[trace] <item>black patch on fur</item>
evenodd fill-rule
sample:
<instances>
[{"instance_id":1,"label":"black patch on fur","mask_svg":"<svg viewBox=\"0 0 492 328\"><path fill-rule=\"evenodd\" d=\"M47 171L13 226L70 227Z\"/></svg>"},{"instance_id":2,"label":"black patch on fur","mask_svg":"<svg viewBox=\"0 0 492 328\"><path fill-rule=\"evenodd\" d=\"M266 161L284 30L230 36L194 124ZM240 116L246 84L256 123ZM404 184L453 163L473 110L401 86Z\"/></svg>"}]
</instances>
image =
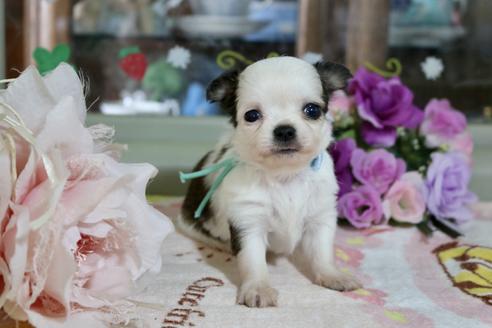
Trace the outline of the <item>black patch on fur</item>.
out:
<instances>
[{"instance_id":1,"label":"black patch on fur","mask_svg":"<svg viewBox=\"0 0 492 328\"><path fill-rule=\"evenodd\" d=\"M182 216L185 222L192 226L197 230L208 237L218 239L210 234L210 232L202 225L213 216L213 213L209 203L207 203L200 217L196 219L194 217L194 213L199 206L208 191L208 189L205 184L205 177L202 177L191 180L182 207ZM212 152L209 152L203 157L193 169L193 172L200 170L203 168L208 158Z\"/></svg>"},{"instance_id":2,"label":"black patch on fur","mask_svg":"<svg viewBox=\"0 0 492 328\"><path fill-rule=\"evenodd\" d=\"M233 255L237 255L240 251L241 250L240 231L233 226L233 225L229 223L230 232L230 236L231 248Z\"/></svg>"},{"instance_id":3,"label":"black patch on fur","mask_svg":"<svg viewBox=\"0 0 492 328\"><path fill-rule=\"evenodd\" d=\"M202 234L208 237L225 243L226 241L211 234L209 230L202 225L213 217L213 210L208 202L205 206L200 217L196 219L194 217L194 213L209 190L205 184L205 177L199 177L201 178L192 179L186 193L181 212L184 221ZM193 169L193 172L202 169L212 152L210 151L201 159ZM223 155L227 149L224 150L225 147L219 152ZM217 158L216 161L221 159Z\"/></svg>"},{"instance_id":4,"label":"black patch on fur","mask_svg":"<svg viewBox=\"0 0 492 328\"><path fill-rule=\"evenodd\" d=\"M224 145L220 151L218 153L215 159L214 158L214 163L216 163L220 161L223 158L224 154L232 147L229 145Z\"/></svg>"},{"instance_id":5,"label":"black patch on fur","mask_svg":"<svg viewBox=\"0 0 492 328\"><path fill-rule=\"evenodd\" d=\"M236 116L237 110L237 94L238 80L240 72L238 69L233 71L225 72L210 83L207 89L206 96L208 101L213 102L218 102L220 106L223 111L230 115L231 119L230 120L234 127L238 126L237 125L237 120Z\"/></svg>"},{"instance_id":6,"label":"black patch on fur","mask_svg":"<svg viewBox=\"0 0 492 328\"><path fill-rule=\"evenodd\" d=\"M207 229L203 226L203 222L200 222L194 226L195 231L196 230L207 237L211 239L214 239L222 243L226 243L228 241L216 236L214 236L212 235L208 229Z\"/></svg>"},{"instance_id":7,"label":"black patch on fur","mask_svg":"<svg viewBox=\"0 0 492 328\"><path fill-rule=\"evenodd\" d=\"M191 180L189 185L187 191L183 204L182 209L183 218L190 224L200 223L210 218L212 213L210 207L208 202L204 209L200 218L196 219L194 217L194 213L205 196L208 191L208 189L205 184L205 177L199 177ZM209 152L203 157L201 159L193 169L193 172L197 171L202 169L212 152Z\"/></svg>"},{"instance_id":8,"label":"black patch on fur","mask_svg":"<svg viewBox=\"0 0 492 328\"><path fill-rule=\"evenodd\" d=\"M349 81L352 77L350 70L344 66L340 64L335 63L326 61L322 61L315 64L314 65L320 77L323 89L323 99L326 105L328 104L329 98L332 93L337 90L344 89L347 87ZM327 107L325 105L323 110L326 112L327 111Z\"/></svg>"}]
</instances>

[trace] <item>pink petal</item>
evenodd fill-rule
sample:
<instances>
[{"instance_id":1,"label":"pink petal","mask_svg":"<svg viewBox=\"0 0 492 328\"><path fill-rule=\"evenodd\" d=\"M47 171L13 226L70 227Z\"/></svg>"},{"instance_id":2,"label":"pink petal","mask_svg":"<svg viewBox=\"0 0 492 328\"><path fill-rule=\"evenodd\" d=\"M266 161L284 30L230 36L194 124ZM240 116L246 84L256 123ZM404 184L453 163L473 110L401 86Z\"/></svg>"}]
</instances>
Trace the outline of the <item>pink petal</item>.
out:
<instances>
[{"instance_id":1,"label":"pink petal","mask_svg":"<svg viewBox=\"0 0 492 328\"><path fill-rule=\"evenodd\" d=\"M20 287L23 281L26 270L29 241L28 234L30 229L29 224L30 218L28 209L26 207L15 205L11 206L13 212L3 237L2 243L5 250L5 259L9 267L11 275L11 290L8 297L20 301L23 306L22 301L26 299L28 295L18 295L23 292Z\"/></svg>"},{"instance_id":2,"label":"pink petal","mask_svg":"<svg viewBox=\"0 0 492 328\"><path fill-rule=\"evenodd\" d=\"M44 291L61 304L63 305L67 312L70 310L70 299L72 288L72 279L76 269L75 259L69 249L58 246L55 250L50 263L44 288Z\"/></svg>"},{"instance_id":3,"label":"pink petal","mask_svg":"<svg viewBox=\"0 0 492 328\"><path fill-rule=\"evenodd\" d=\"M91 295L97 298L103 299L116 300L126 297L129 295L133 286L132 280L127 268L119 266L107 266L106 268L96 271L92 276L85 286L86 289L90 291ZM85 303L84 306L92 307L89 304Z\"/></svg>"},{"instance_id":4,"label":"pink petal","mask_svg":"<svg viewBox=\"0 0 492 328\"><path fill-rule=\"evenodd\" d=\"M137 272L133 272L133 279L138 279L145 271L158 272L161 266L161 260L160 249L156 248L155 245L161 245L165 237L174 230L173 226L170 220L152 207L144 200L139 199L136 195L132 194L129 199L126 208L128 212L128 220L134 225L136 238L137 252L141 260L141 266Z\"/></svg>"},{"instance_id":5,"label":"pink petal","mask_svg":"<svg viewBox=\"0 0 492 328\"><path fill-rule=\"evenodd\" d=\"M11 277L9 269L7 265L7 264L1 256L0 258L0 277L2 284L2 289L0 289L0 308L2 308L3 307L7 297L7 295L11 288Z\"/></svg>"},{"instance_id":6,"label":"pink petal","mask_svg":"<svg viewBox=\"0 0 492 328\"><path fill-rule=\"evenodd\" d=\"M40 177L38 178L36 174L37 157L34 151L30 151L29 157L25 166L20 173L16 182L15 191L15 196L14 203L21 203L26 195L35 185L39 184L41 180L45 180L46 176Z\"/></svg>"},{"instance_id":7,"label":"pink petal","mask_svg":"<svg viewBox=\"0 0 492 328\"><path fill-rule=\"evenodd\" d=\"M46 316L35 311L28 311L29 318L29 322L34 326L38 328L68 328L66 327L75 328L107 328L108 326L107 321L104 321L102 313L97 311L92 311L76 312L65 318L52 317Z\"/></svg>"},{"instance_id":8,"label":"pink petal","mask_svg":"<svg viewBox=\"0 0 492 328\"><path fill-rule=\"evenodd\" d=\"M86 107L83 86L80 81L79 77L73 67L65 63L61 63L57 68L43 77L44 82L46 87L53 98L58 101L65 97L69 96L74 99L74 107L78 118L81 123L85 123L86 113Z\"/></svg>"},{"instance_id":9,"label":"pink petal","mask_svg":"<svg viewBox=\"0 0 492 328\"><path fill-rule=\"evenodd\" d=\"M99 222L99 223L88 225L80 225L79 227L80 233L87 235L93 236L99 238L106 238L110 231L114 230L113 226L105 222Z\"/></svg>"},{"instance_id":10,"label":"pink petal","mask_svg":"<svg viewBox=\"0 0 492 328\"><path fill-rule=\"evenodd\" d=\"M81 181L69 190L64 193L61 200L61 205L65 208L66 214L66 224L69 225L75 224L80 220L93 211L100 202L110 191L121 186L126 182L124 180L111 177L112 178L105 178L92 181Z\"/></svg>"},{"instance_id":11,"label":"pink petal","mask_svg":"<svg viewBox=\"0 0 492 328\"><path fill-rule=\"evenodd\" d=\"M45 125L37 136L37 144L42 151L46 152L55 147L61 150L63 159L68 159L70 156L93 152L93 143L91 135L78 119L75 102L72 97L64 97L47 116Z\"/></svg>"},{"instance_id":12,"label":"pink petal","mask_svg":"<svg viewBox=\"0 0 492 328\"><path fill-rule=\"evenodd\" d=\"M80 239L81 238L79 228L75 226L73 226L68 228L65 232L63 236L62 242L63 246L73 254L77 248L77 243Z\"/></svg>"},{"instance_id":13,"label":"pink petal","mask_svg":"<svg viewBox=\"0 0 492 328\"><path fill-rule=\"evenodd\" d=\"M11 162L8 154L4 149L0 154L0 172L6 172L1 174L0 175L0 225L4 218L10 201L12 188L12 180L11 175L7 173L11 171Z\"/></svg>"},{"instance_id":14,"label":"pink petal","mask_svg":"<svg viewBox=\"0 0 492 328\"><path fill-rule=\"evenodd\" d=\"M10 83L6 91L0 94L0 101L7 103L17 111L24 121L27 127L36 134L41 129L44 124L47 114L51 111L55 104L55 100L45 85L41 76L35 66L29 66L16 80Z\"/></svg>"}]
</instances>

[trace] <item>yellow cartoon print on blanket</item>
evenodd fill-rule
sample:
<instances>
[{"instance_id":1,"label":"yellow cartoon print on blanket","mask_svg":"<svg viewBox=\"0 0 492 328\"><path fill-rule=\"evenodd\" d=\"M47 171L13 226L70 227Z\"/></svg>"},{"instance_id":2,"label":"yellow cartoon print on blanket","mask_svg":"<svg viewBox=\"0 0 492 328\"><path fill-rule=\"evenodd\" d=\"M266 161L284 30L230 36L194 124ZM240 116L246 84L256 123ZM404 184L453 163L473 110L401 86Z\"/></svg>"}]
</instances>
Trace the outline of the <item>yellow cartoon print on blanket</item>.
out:
<instances>
[{"instance_id":1,"label":"yellow cartoon print on blanket","mask_svg":"<svg viewBox=\"0 0 492 328\"><path fill-rule=\"evenodd\" d=\"M475 297L482 299L487 305L492 305L492 248L462 244L461 245L456 242L452 242L440 246L434 250L441 265L452 282L454 286L459 288L466 293Z\"/></svg>"}]
</instances>

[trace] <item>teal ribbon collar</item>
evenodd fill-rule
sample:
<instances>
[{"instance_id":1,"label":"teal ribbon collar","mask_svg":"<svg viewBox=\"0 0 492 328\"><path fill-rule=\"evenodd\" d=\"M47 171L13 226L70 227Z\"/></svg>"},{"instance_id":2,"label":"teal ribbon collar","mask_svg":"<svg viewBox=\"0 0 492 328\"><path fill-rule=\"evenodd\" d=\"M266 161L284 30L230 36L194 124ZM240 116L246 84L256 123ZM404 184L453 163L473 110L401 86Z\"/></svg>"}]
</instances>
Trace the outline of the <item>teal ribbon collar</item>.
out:
<instances>
[{"instance_id":1,"label":"teal ribbon collar","mask_svg":"<svg viewBox=\"0 0 492 328\"><path fill-rule=\"evenodd\" d=\"M222 182L226 175L238 164L237 160L233 158L229 158L198 171L187 173L179 172L180 180L183 184L187 180L194 179L199 177L203 177L219 170L222 169L222 170L218 176L214 181L211 187L199 205L194 214L194 218L197 219L200 217L206 205L218 187Z\"/></svg>"},{"instance_id":2,"label":"teal ribbon collar","mask_svg":"<svg viewBox=\"0 0 492 328\"><path fill-rule=\"evenodd\" d=\"M201 170L189 173L179 172L179 175L181 183L184 183L188 180L206 176L217 171L222 170L214 181L212 185L194 213L194 218L196 219L200 218L205 207L217 189L224 179L237 165L239 163L237 159L233 158L228 158L230 159L225 159L215 164L206 167ZM311 161L310 166L314 171L318 171L321 167L325 153L323 152Z\"/></svg>"}]
</instances>

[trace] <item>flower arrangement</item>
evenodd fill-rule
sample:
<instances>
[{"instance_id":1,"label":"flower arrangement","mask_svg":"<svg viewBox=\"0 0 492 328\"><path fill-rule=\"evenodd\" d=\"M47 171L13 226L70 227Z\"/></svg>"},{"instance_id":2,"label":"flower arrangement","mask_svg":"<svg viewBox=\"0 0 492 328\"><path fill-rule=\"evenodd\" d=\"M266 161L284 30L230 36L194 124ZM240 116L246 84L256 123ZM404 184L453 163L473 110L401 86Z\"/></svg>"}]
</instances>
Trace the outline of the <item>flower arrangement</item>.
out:
<instances>
[{"instance_id":1,"label":"flower arrangement","mask_svg":"<svg viewBox=\"0 0 492 328\"><path fill-rule=\"evenodd\" d=\"M336 141L331 145L329 150L334 160L335 172L340 185L338 211L340 217L356 228L366 228L379 224L388 223L396 225L415 225L424 233L430 235L436 228L454 237L460 235L459 226L473 219L470 206L477 198L468 190L471 173L473 143L465 116L444 99L431 99L422 111L413 103L413 92L396 76L383 76L366 68L359 68L348 86L348 93L339 91L334 94L329 105L334 121L334 133Z\"/></svg>"},{"instance_id":2,"label":"flower arrangement","mask_svg":"<svg viewBox=\"0 0 492 328\"><path fill-rule=\"evenodd\" d=\"M107 322L114 323L128 319L127 313L131 304L124 299L131 293L135 281L147 271L159 271L161 266L160 249L163 240L173 227L169 219L148 205L145 196L146 183L156 174L156 169L148 164L124 164L117 161L122 147L112 144L113 128L101 125L85 127L86 108L82 84L73 68L63 62L53 71L42 77L36 68L30 67L0 93L0 305L10 318L20 321L28 321L36 327L105 327Z\"/></svg>"}]
</instances>

